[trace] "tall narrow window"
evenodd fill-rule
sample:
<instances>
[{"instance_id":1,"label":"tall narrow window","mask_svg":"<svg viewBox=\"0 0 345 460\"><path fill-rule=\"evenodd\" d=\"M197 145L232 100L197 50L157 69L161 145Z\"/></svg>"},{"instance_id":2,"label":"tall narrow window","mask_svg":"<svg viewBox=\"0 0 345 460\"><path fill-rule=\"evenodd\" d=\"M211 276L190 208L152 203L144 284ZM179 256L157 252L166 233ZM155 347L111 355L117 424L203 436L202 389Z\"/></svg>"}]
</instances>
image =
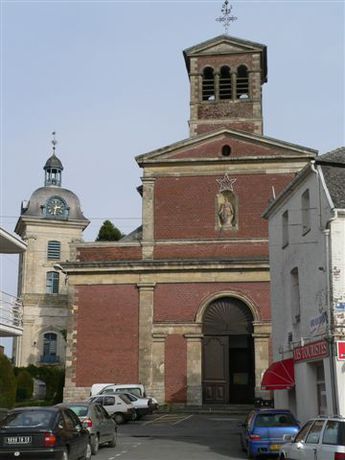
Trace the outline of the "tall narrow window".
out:
<instances>
[{"instance_id":1,"label":"tall narrow window","mask_svg":"<svg viewBox=\"0 0 345 460\"><path fill-rule=\"evenodd\" d=\"M61 243L58 241L53 241L53 240L48 242L48 248L47 255L49 260L58 260L60 259Z\"/></svg>"},{"instance_id":2,"label":"tall narrow window","mask_svg":"<svg viewBox=\"0 0 345 460\"><path fill-rule=\"evenodd\" d=\"M211 100L215 100L215 89L214 76L214 72L212 68L210 67L206 67L203 72L202 93L202 100L204 101Z\"/></svg>"},{"instance_id":3,"label":"tall narrow window","mask_svg":"<svg viewBox=\"0 0 345 460\"><path fill-rule=\"evenodd\" d=\"M220 71L219 88L219 98L222 99L231 99L232 97L232 92L231 77L230 68L227 66L223 66Z\"/></svg>"},{"instance_id":4,"label":"tall narrow window","mask_svg":"<svg viewBox=\"0 0 345 460\"><path fill-rule=\"evenodd\" d=\"M301 205L302 211L302 231L303 235L307 233L310 229L310 197L309 190L306 190L302 195Z\"/></svg>"},{"instance_id":5,"label":"tall narrow window","mask_svg":"<svg viewBox=\"0 0 345 460\"><path fill-rule=\"evenodd\" d=\"M49 271L51 272L47 272L46 279L46 293L49 294L57 294L59 291L59 273L54 271Z\"/></svg>"},{"instance_id":6,"label":"tall narrow window","mask_svg":"<svg viewBox=\"0 0 345 460\"><path fill-rule=\"evenodd\" d=\"M291 307L291 311L292 321L295 325L300 322L300 297L299 274L298 269L296 266L290 273L290 291Z\"/></svg>"},{"instance_id":7,"label":"tall narrow window","mask_svg":"<svg viewBox=\"0 0 345 460\"><path fill-rule=\"evenodd\" d=\"M238 99L245 99L249 98L249 84L248 71L246 67L247 66L242 65L238 67L237 72L237 78L236 83L237 81L236 90L236 95Z\"/></svg>"},{"instance_id":8,"label":"tall narrow window","mask_svg":"<svg viewBox=\"0 0 345 460\"><path fill-rule=\"evenodd\" d=\"M58 361L57 350L57 335L58 334L49 332L50 333L45 333L43 337L43 354L40 360L44 363L53 363Z\"/></svg>"},{"instance_id":9,"label":"tall narrow window","mask_svg":"<svg viewBox=\"0 0 345 460\"><path fill-rule=\"evenodd\" d=\"M289 224L289 220L288 211L285 211L282 216L282 246L283 248L288 245L289 241L289 230L288 226Z\"/></svg>"}]
</instances>

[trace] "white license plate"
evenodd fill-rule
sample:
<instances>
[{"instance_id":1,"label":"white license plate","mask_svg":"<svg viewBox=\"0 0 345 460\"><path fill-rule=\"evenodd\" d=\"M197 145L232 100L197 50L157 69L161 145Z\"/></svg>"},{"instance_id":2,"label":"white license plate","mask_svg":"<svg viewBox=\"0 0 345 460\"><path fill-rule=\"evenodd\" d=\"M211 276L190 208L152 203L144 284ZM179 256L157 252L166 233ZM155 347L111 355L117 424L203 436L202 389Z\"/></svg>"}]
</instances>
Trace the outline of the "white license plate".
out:
<instances>
[{"instance_id":1,"label":"white license plate","mask_svg":"<svg viewBox=\"0 0 345 460\"><path fill-rule=\"evenodd\" d=\"M30 444L32 441L32 437L30 436L16 436L12 437L9 437L5 438L5 443L8 445L17 445Z\"/></svg>"}]
</instances>

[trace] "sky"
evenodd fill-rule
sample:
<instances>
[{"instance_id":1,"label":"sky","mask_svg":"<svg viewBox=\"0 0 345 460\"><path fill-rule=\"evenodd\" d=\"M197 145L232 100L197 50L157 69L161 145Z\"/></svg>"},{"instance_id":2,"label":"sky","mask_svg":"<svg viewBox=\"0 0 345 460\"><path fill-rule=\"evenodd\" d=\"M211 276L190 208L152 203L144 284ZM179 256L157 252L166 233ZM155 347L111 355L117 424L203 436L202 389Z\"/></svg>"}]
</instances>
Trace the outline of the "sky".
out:
<instances>
[{"instance_id":1,"label":"sky","mask_svg":"<svg viewBox=\"0 0 345 460\"><path fill-rule=\"evenodd\" d=\"M108 218L124 233L128 233L141 224L141 199L135 188L141 184L141 172L133 157L189 137L189 81L182 53L185 49L224 33L223 27L215 19L219 17L223 1L68 1L7 1L1 0L1 75L0 226L13 233L19 214L22 200L28 200L34 190L44 185L44 164L52 153L51 134L55 130L58 143L56 152L64 167L62 185L78 195L84 215L92 222L84 233L84 241L94 241L103 221ZM233 15L239 18L230 25L228 35L267 45L268 54L268 81L263 88L264 135L315 149L321 154L345 144L344 88L345 74L345 1L240 1L231 1ZM0 259L0 290L16 295L18 256L2 255Z\"/></svg>"}]
</instances>

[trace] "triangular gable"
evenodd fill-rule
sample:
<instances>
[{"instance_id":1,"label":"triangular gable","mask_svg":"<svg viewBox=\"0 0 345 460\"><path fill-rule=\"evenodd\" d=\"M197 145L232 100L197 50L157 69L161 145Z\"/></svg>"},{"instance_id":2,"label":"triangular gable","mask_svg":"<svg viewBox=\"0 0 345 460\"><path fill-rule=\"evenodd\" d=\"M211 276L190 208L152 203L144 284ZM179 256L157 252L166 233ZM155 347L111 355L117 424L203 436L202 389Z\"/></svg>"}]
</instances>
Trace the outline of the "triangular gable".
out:
<instances>
[{"instance_id":1,"label":"triangular gable","mask_svg":"<svg viewBox=\"0 0 345 460\"><path fill-rule=\"evenodd\" d=\"M260 52L264 79L266 82L267 70L267 65L266 46L261 44L225 35L221 35L186 49L183 52L188 72L190 71L190 58L196 56L220 54L233 54L251 52Z\"/></svg>"},{"instance_id":2,"label":"triangular gable","mask_svg":"<svg viewBox=\"0 0 345 460\"><path fill-rule=\"evenodd\" d=\"M318 154L316 150L267 137L250 134L224 128L209 133L198 135L136 157L136 160L140 166L150 163L170 163L192 161L207 161L232 160L248 158L262 158L291 156L308 157L312 158ZM231 148L231 153L229 157L222 157L221 152L222 146L228 144Z\"/></svg>"}]
</instances>

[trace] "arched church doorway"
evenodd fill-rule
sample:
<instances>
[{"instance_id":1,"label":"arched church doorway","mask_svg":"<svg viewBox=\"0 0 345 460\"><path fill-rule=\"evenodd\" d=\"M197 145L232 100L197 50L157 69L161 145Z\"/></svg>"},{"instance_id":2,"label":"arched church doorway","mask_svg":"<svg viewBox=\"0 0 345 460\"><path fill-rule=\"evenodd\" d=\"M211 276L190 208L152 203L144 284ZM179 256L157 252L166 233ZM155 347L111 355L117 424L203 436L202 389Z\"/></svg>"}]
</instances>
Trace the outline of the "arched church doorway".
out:
<instances>
[{"instance_id":1,"label":"arched church doorway","mask_svg":"<svg viewBox=\"0 0 345 460\"><path fill-rule=\"evenodd\" d=\"M229 297L224 297L212 301L206 309L203 319L203 403L237 404L253 403L255 384L253 333L253 316L249 307L240 299Z\"/></svg>"}]
</instances>

